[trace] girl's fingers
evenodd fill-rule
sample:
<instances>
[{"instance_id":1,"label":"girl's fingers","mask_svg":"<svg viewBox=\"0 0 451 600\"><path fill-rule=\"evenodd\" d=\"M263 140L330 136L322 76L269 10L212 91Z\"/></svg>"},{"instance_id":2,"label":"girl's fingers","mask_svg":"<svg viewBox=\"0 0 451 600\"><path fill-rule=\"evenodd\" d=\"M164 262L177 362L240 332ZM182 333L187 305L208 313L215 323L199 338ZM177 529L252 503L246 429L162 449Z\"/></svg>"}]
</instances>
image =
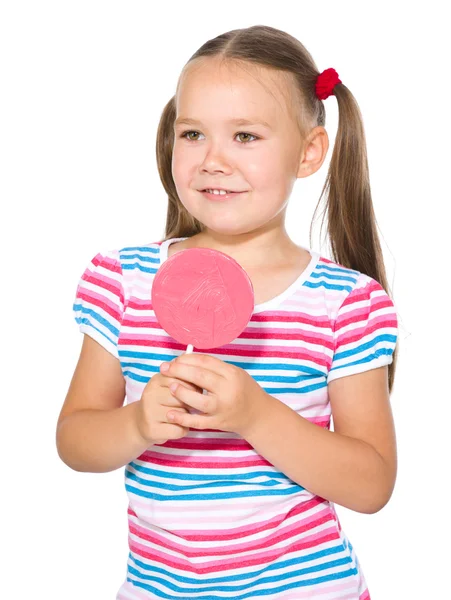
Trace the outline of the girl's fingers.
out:
<instances>
[{"instance_id":1,"label":"girl's fingers","mask_svg":"<svg viewBox=\"0 0 451 600\"><path fill-rule=\"evenodd\" d=\"M203 390L197 386L189 382L178 379L174 377L167 377L165 376L166 381L163 382L163 386L167 387L169 388L173 383L177 383L189 389L202 393Z\"/></svg>"},{"instance_id":2,"label":"girl's fingers","mask_svg":"<svg viewBox=\"0 0 451 600\"><path fill-rule=\"evenodd\" d=\"M205 413L208 412L208 405L211 400L211 396L206 395L196 392L185 387L177 382L175 382L169 386L172 394L175 397L186 405Z\"/></svg>"},{"instance_id":3,"label":"girl's fingers","mask_svg":"<svg viewBox=\"0 0 451 600\"><path fill-rule=\"evenodd\" d=\"M174 423L186 428L199 429L215 429L215 418L207 414L191 414L171 409L166 413L167 423ZM198 410L202 413L208 413L208 402L211 401L211 396L202 395L187 389L180 385L174 384L170 386L171 389L174 385L175 390L171 391L173 395L189 406Z\"/></svg>"},{"instance_id":4,"label":"girl's fingers","mask_svg":"<svg viewBox=\"0 0 451 600\"><path fill-rule=\"evenodd\" d=\"M174 378L170 385L174 384L175 383L193 391L199 392L199 390L202 391L198 386L189 383L184 381L178 380Z\"/></svg>"},{"instance_id":5,"label":"girl's fingers","mask_svg":"<svg viewBox=\"0 0 451 600\"><path fill-rule=\"evenodd\" d=\"M220 375L201 367L186 364L181 362L173 361L166 370L162 370L164 375L188 382L193 384L201 390L205 389L210 392L214 392L218 387L222 378Z\"/></svg>"}]
</instances>

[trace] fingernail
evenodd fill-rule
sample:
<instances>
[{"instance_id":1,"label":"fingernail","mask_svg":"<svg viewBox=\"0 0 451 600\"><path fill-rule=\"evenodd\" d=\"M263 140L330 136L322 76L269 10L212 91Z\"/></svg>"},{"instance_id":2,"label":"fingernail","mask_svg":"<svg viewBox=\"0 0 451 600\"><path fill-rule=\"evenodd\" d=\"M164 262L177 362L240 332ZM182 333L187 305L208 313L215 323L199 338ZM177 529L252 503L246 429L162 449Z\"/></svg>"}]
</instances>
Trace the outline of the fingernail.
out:
<instances>
[{"instance_id":1,"label":"fingernail","mask_svg":"<svg viewBox=\"0 0 451 600\"><path fill-rule=\"evenodd\" d=\"M163 362L160 367L160 371L165 372L169 369L169 363L165 362Z\"/></svg>"}]
</instances>

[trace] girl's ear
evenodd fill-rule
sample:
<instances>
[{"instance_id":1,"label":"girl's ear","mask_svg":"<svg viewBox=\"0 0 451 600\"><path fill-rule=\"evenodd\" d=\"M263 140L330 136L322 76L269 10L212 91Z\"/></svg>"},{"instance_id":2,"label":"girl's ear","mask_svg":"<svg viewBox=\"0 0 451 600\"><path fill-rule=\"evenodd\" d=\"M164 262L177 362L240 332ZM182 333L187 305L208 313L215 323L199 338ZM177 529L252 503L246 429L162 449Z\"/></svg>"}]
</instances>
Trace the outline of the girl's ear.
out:
<instances>
[{"instance_id":1,"label":"girl's ear","mask_svg":"<svg viewBox=\"0 0 451 600\"><path fill-rule=\"evenodd\" d=\"M318 171L326 157L329 146L329 140L327 132L323 126L314 127L307 138L301 158L297 175L298 178L306 177Z\"/></svg>"}]
</instances>

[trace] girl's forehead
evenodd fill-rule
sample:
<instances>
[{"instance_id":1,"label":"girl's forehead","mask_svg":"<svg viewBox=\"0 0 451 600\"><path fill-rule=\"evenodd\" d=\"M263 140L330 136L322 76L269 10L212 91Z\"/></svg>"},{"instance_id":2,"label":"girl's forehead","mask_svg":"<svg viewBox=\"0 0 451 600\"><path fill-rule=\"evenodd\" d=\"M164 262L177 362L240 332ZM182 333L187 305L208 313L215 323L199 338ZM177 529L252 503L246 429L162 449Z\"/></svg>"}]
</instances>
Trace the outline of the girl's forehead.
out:
<instances>
[{"instance_id":1,"label":"girl's forehead","mask_svg":"<svg viewBox=\"0 0 451 600\"><path fill-rule=\"evenodd\" d=\"M270 73L268 69L256 68L253 64L250 68L231 66L208 60L192 66L188 64L185 68L179 81L176 94L177 114L189 118L198 118L197 114L190 114L198 107L203 113L208 112L239 116L243 118L256 117L269 123L281 118L286 114L286 92L283 87L279 73Z\"/></svg>"}]
</instances>

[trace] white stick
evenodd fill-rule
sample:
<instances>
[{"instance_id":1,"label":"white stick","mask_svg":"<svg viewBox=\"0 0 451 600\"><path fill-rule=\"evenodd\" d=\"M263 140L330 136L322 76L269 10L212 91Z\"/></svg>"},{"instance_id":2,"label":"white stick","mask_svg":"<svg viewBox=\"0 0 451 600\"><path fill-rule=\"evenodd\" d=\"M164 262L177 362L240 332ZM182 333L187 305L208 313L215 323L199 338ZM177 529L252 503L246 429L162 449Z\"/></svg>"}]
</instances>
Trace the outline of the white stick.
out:
<instances>
[{"instance_id":1,"label":"white stick","mask_svg":"<svg viewBox=\"0 0 451 600\"><path fill-rule=\"evenodd\" d=\"M186 354L194 353L193 352L193 345L189 344L185 353ZM191 410L195 410L197 409L193 409L189 408L190 415L191 414L193 414L191 411ZM202 393L205 394L206 392L205 388L204 390L203 388ZM199 412L195 413L194 414L203 414Z\"/></svg>"}]
</instances>

